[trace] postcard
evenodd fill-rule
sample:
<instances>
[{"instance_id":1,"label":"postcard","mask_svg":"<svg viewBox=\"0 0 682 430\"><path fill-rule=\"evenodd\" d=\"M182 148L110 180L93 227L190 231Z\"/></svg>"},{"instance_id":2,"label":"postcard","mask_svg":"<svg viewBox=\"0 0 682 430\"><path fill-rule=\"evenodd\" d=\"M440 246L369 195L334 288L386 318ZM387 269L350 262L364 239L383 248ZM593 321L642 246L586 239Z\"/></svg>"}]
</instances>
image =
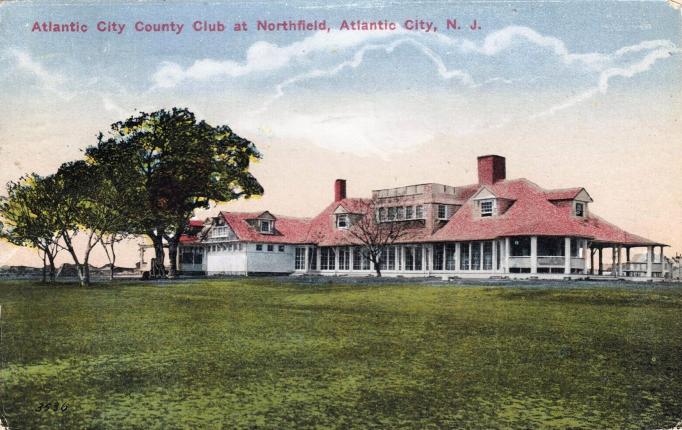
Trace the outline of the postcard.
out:
<instances>
[{"instance_id":1,"label":"postcard","mask_svg":"<svg viewBox=\"0 0 682 430\"><path fill-rule=\"evenodd\" d=\"M682 4L676 0L608 1L399 0L265 1L59 1L0 1L0 429L682 429L682 43Z\"/></svg>"}]
</instances>

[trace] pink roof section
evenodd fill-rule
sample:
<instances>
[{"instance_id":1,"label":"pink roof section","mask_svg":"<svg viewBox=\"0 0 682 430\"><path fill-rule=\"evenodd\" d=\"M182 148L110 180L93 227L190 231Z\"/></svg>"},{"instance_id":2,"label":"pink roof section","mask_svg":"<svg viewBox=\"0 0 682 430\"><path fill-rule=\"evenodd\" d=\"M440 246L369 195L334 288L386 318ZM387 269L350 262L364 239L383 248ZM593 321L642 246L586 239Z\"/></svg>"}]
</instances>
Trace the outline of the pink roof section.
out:
<instances>
[{"instance_id":1,"label":"pink roof section","mask_svg":"<svg viewBox=\"0 0 682 430\"><path fill-rule=\"evenodd\" d=\"M523 179L504 180L485 186L474 185L466 187L466 200L463 205L448 221L444 226L432 234L425 228L415 228L399 242L408 243L487 240L504 237L519 236L566 236L586 238L602 244L619 244L627 246L643 246L666 245L630 233L608 222L589 211L587 218L573 217L569 206L556 206L552 201L574 199L584 188L574 188L558 190L544 190L529 180ZM333 215L340 205L349 213L362 213L370 199L345 198L328 206L313 219L288 217L275 215L275 234L262 234L246 221L256 218L264 212L225 212L221 214L240 240L250 242L302 244L315 244L319 246L339 246L359 243L346 230L335 228ZM512 202L505 212L496 216L482 218L476 215L475 202L471 197L484 187L497 197ZM189 236L181 239L181 243L192 243L197 238Z\"/></svg>"},{"instance_id":2,"label":"pink roof section","mask_svg":"<svg viewBox=\"0 0 682 430\"><path fill-rule=\"evenodd\" d=\"M563 189L549 190L545 191L545 194L548 200L572 200L584 189L580 187L570 188Z\"/></svg>"},{"instance_id":3,"label":"pink roof section","mask_svg":"<svg viewBox=\"0 0 682 430\"><path fill-rule=\"evenodd\" d=\"M246 212L222 212L220 213L239 239L243 241L252 242L277 243L289 243L293 244L306 243L306 239L310 223L310 219L306 218L299 218L282 216L272 214L275 218L275 230L273 234L262 233L248 223L246 220L255 219L264 212L244 213Z\"/></svg>"},{"instance_id":4,"label":"pink roof section","mask_svg":"<svg viewBox=\"0 0 682 430\"><path fill-rule=\"evenodd\" d=\"M512 200L513 204L504 213L497 216L481 218L475 215L474 201L470 200L452 216L447 224L433 235L433 240L442 241L450 241L487 240L499 237L520 236L567 236L588 238L600 242L625 244L642 246L660 244L629 233L589 212L586 218L574 217L569 210L555 205L549 201L555 199L556 194L548 193L535 184L525 179L501 181L485 187L497 197ZM582 188L562 190L562 196L577 195Z\"/></svg>"}]
</instances>

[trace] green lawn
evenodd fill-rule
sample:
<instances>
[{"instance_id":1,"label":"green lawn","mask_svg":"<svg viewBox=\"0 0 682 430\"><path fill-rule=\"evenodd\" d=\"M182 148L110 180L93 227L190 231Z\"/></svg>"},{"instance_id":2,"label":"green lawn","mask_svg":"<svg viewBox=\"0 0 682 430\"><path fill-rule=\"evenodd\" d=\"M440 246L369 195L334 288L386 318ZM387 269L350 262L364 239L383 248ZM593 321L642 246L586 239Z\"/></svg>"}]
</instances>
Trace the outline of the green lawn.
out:
<instances>
[{"instance_id":1,"label":"green lawn","mask_svg":"<svg viewBox=\"0 0 682 430\"><path fill-rule=\"evenodd\" d=\"M671 427L682 418L682 289L666 287L473 287L410 285L301 285L272 280L252 279L207 281L162 285L136 283L83 289L73 286L44 287L20 282L0 282L0 302L2 306L1 389L2 407L12 429L72 429L391 428L597 428L630 429ZM36 411L41 402L67 402L66 412Z\"/></svg>"}]
</instances>

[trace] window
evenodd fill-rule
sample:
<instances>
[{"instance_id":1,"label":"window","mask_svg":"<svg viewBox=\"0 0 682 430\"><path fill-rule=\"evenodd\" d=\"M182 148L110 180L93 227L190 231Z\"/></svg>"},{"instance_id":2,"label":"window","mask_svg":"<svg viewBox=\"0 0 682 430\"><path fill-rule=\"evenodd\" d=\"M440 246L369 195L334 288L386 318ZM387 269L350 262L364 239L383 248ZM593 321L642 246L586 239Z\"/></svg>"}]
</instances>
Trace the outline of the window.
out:
<instances>
[{"instance_id":1,"label":"window","mask_svg":"<svg viewBox=\"0 0 682 430\"><path fill-rule=\"evenodd\" d=\"M379 221L385 221L386 219L386 209L382 207L378 209L378 213Z\"/></svg>"},{"instance_id":2,"label":"window","mask_svg":"<svg viewBox=\"0 0 682 430\"><path fill-rule=\"evenodd\" d=\"M269 252L273 252L274 250L274 245L267 245L267 251Z\"/></svg>"},{"instance_id":3,"label":"window","mask_svg":"<svg viewBox=\"0 0 682 430\"><path fill-rule=\"evenodd\" d=\"M412 206L409 206L405 207L405 219L413 219L413 208Z\"/></svg>"},{"instance_id":4,"label":"window","mask_svg":"<svg viewBox=\"0 0 682 430\"><path fill-rule=\"evenodd\" d=\"M366 254L366 250L360 247L354 247L353 252L353 260L352 264L353 266L353 270L369 270L370 266L369 261Z\"/></svg>"},{"instance_id":5,"label":"window","mask_svg":"<svg viewBox=\"0 0 682 430\"><path fill-rule=\"evenodd\" d=\"M445 269L448 270L457 270L457 268L455 264L456 262L456 249L457 251L456 245L452 244L448 244L446 247L446 260Z\"/></svg>"},{"instance_id":6,"label":"window","mask_svg":"<svg viewBox=\"0 0 682 430\"><path fill-rule=\"evenodd\" d=\"M402 207L397 207L396 212L397 210L397 219L400 220L404 219L404 208Z\"/></svg>"},{"instance_id":7,"label":"window","mask_svg":"<svg viewBox=\"0 0 682 430\"><path fill-rule=\"evenodd\" d=\"M342 247L340 248L339 249L339 270L349 270L350 260L350 251L348 247Z\"/></svg>"},{"instance_id":8,"label":"window","mask_svg":"<svg viewBox=\"0 0 682 430\"><path fill-rule=\"evenodd\" d=\"M488 217L493 215L493 200L482 200L480 203L480 209L481 217Z\"/></svg>"},{"instance_id":9,"label":"window","mask_svg":"<svg viewBox=\"0 0 682 430\"><path fill-rule=\"evenodd\" d=\"M517 237L511 238L511 251L510 255L514 257L519 256L530 256L531 252L530 250L531 246L531 241L530 237Z\"/></svg>"},{"instance_id":10,"label":"window","mask_svg":"<svg viewBox=\"0 0 682 430\"><path fill-rule=\"evenodd\" d=\"M297 247L295 251L295 270L304 270L305 268L305 248L301 247Z\"/></svg>"},{"instance_id":11,"label":"window","mask_svg":"<svg viewBox=\"0 0 682 430\"><path fill-rule=\"evenodd\" d=\"M447 219L447 206L445 205L439 204L438 206L438 210L437 215L438 219Z\"/></svg>"},{"instance_id":12,"label":"window","mask_svg":"<svg viewBox=\"0 0 682 430\"><path fill-rule=\"evenodd\" d=\"M443 270L444 264L444 247L438 244L435 244L433 250L434 248L434 253L433 270Z\"/></svg>"},{"instance_id":13,"label":"window","mask_svg":"<svg viewBox=\"0 0 682 430\"><path fill-rule=\"evenodd\" d=\"M583 217L584 215L584 204L580 202L576 202L575 205L575 215L579 217Z\"/></svg>"},{"instance_id":14,"label":"window","mask_svg":"<svg viewBox=\"0 0 682 430\"><path fill-rule=\"evenodd\" d=\"M396 216L396 208L394 207L389 207L388 210L388 220L393 221L391 220L395 220Z\"/></svg>"},{"instance_id":15,"label":"window","mask_svg":"<svg viewBox=\"0 0 682 430\"><path fill-rule=\"evenodd\" d=\"M267 220L261 220L260 223L260 231L263 233L270 233L272 228L272 224L271 221Z\"/></svg>"},{"instance_id":16,"label":"window","mask_svg":"<svg viewBox=\"0 0 682 430\"><path fill-rule=\"evenodd\" d=\"M262 251L263 249L263 245L261 244L256 244L256 251Z\"/></svg>"},{"instance_id":17,"label":"window","mask_svg":"<svg viewBox=\"0 0 682 430\"><path fill-rule=\"evenodd\" d=\"M483 270L492 270L493 268L492 260L493 254L493 242L489 241L483 242Z\"/></svg>"},{"instance_id":18,"label":"window","mask_svg":"<svg viewBox=\"0 0 682 430\"><path fill-rule=\"evenodd\" d=\"M469 259L470 247L470 243L468 242L464 242L460 244L460 270L470 270Z\"/></svg>"},{"instance_id":19,"label":"window","mask_svg":"<svg viewBox=\"0 0 682 430\"><path fill-rule=\"evenodd\" d=\"M285 246L283 245L279 245L278 247L278 251L281 252L285 252Z\"/></svg>"},{"instance_id":20,"label":"window","mask_svg":"<svg viewBox=\"0 0 682 430\"><path fill-rule=\"evenodd\" d=\"M338 214L336 217L336 227L340 229L346 229L351 226L350 225L349 218L348 214Z\"/></svg>"},{"instance_id":21,"label":"window","mask_svg":"<svg viewBox=\"0 0 682 430\"><path fill-rule=\"evenodd\" d=\"M481 247L480 242L471 242L471 263L470 270L481 270Z\"/></svg>"},{"instance_id":22,"label":"window","mask_svg":"<svg viewBox=\"0 0 682 430\"><path fill-rule=\"evenodd\" d=\"M320 249L320 270L335 270L335 257L334 248L329 247L325 247Z\"/></svg>"},{"instance_id":23,"label":"window","mask_svg":"<svg viewBox=\"0 0 682 430\"><path fill-rule=\"evenodd\" d=\"M422 219L424 218L423 211L423 206L421 205L417 205L415 208L415 218L418 219Z\"/></svg>"}]
</instances>

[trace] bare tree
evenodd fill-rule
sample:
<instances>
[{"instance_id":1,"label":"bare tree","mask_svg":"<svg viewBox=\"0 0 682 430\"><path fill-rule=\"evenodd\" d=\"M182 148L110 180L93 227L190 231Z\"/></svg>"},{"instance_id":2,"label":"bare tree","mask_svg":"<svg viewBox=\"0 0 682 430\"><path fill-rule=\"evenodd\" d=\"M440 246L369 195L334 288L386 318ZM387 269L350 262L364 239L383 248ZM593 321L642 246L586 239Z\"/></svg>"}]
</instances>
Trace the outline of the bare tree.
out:
<instances>
[{"instance_id":1,"label":"bare tree","mask_svg":"<svg viewBox=\"0 0 682 430\"><path fill-rule=\"evenodd\" d=\"M360 244L369 261L373 262L377 278L381 276L381 265L387 248L400 240L407 239L414 236L420 221L416 220L388 219L380 216L381 207L375 200L355 200L352 213L348 214L349 218L348 234L351 244Z\"/></svg>"}]
</instances>

